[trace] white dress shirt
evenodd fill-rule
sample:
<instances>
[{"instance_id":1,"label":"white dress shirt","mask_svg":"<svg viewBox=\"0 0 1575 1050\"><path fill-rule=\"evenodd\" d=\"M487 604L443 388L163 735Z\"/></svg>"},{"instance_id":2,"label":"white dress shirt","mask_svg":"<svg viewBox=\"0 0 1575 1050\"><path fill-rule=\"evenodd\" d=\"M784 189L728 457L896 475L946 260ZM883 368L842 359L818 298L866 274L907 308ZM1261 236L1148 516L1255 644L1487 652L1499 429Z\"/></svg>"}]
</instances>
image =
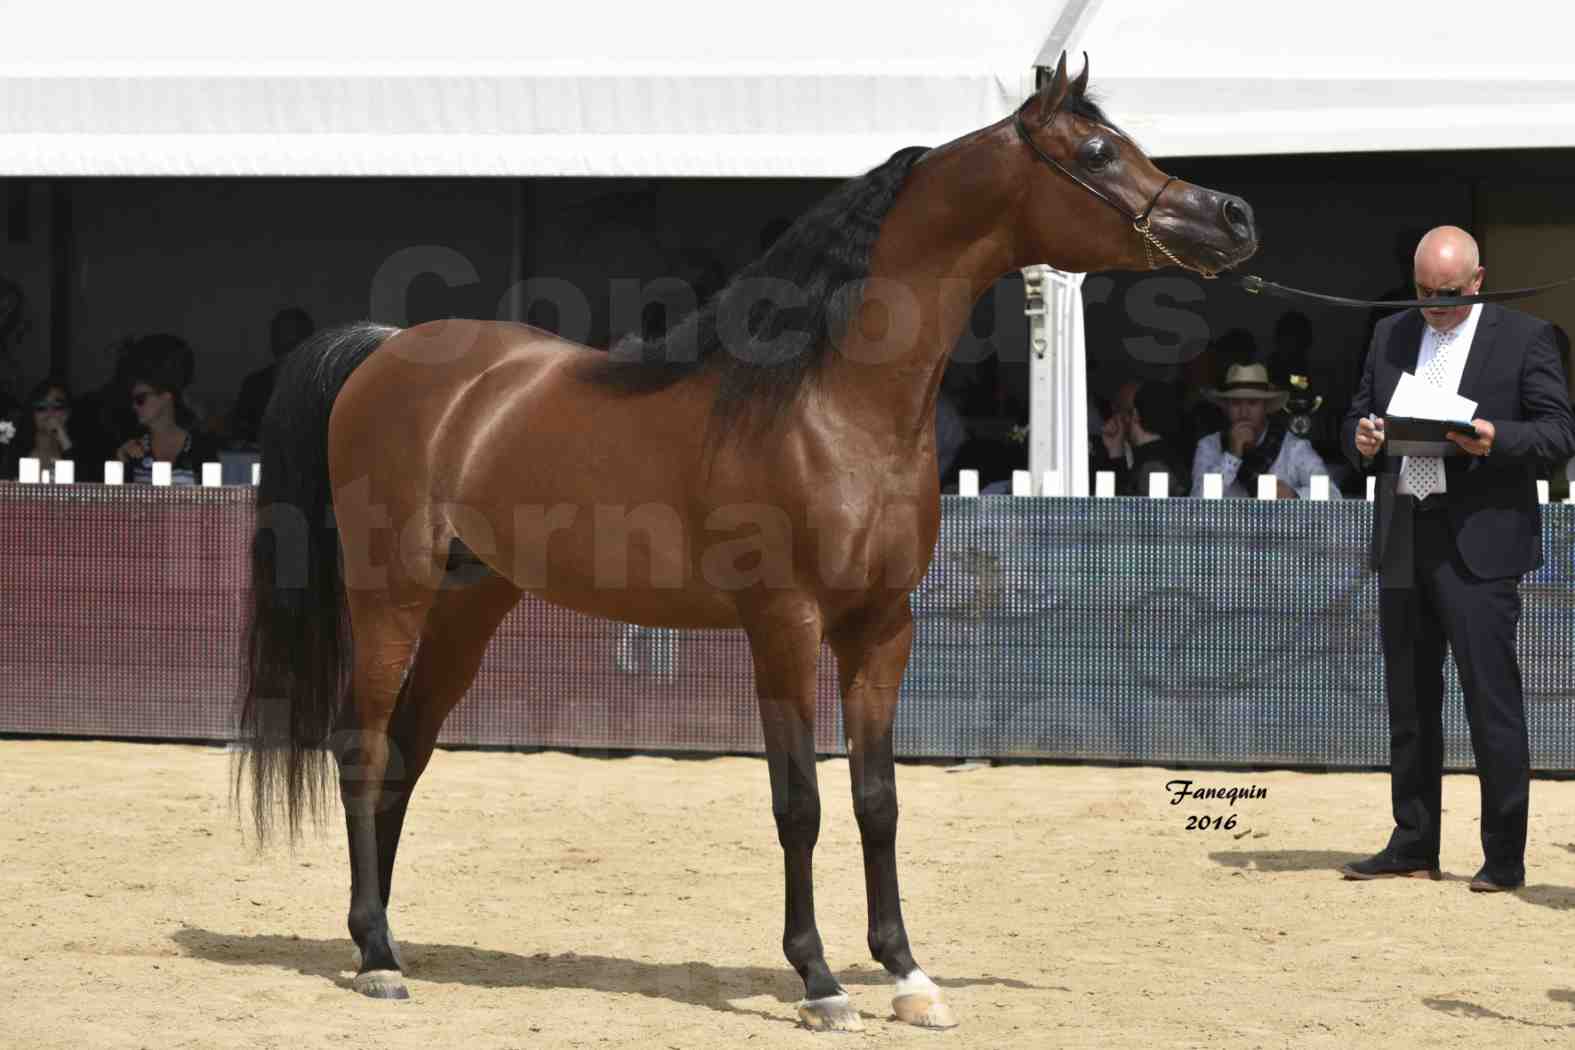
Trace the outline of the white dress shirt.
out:
<instances>
[{"instance_id":1,"label":"white dress shirt","mask_svg":"<svg viewBox=\"0 0 1575 1050\"><path fill-rule=\"evenodd\" d=\"M1222 488L1224 497L1255 497L1256 493L1248 490L1236 480L1243 460L1222 446L1220 431L1204 436L1195 448L1191 496L1203 497L1204 477L1212 472L1222 475ZM1311 499L1312 476L1328 474L1328 469L1309 441L1288 432L1269 473L1295 491L1301 499ZM1341 498L1338 489L1331 484L1329 491L1330 500ZM1261 445L1267 438L1267 428L1254 445Z\"/></svg>"},{"instance_id":2,"label":"white dress shirt","mask_svg":"<svg viewBox=\"0 0 1575 1050\"><path fill-rule=\"evenodd\" d=\"M1454 334L1449 346L1449 354L1445 364L1443 387L1446 393L1457 394L1483 305L1479 303L1473 305L1465 319L1452 330ZM1439 352L1440 344L1439 333L1424 321L1422 339L1414 374L1420 377ZM1402 494L1411 494L1405 480L1405 461L1411 457L1403 457L1400 474L1397 480L1396 491ZM1441 475L1441 492L1447 492L1447 476Z\"/></svg>"}]
</instances>

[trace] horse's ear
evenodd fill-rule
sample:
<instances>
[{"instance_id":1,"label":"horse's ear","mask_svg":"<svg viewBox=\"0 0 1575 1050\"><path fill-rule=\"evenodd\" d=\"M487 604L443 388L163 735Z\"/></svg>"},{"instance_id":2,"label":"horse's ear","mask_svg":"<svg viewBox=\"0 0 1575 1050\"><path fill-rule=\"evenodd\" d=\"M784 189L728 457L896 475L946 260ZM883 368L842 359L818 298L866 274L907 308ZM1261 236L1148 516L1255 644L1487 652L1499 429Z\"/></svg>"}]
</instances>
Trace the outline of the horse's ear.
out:
<instances>
[{"instance_id":1,"label":"horse's ear","mask_svg":"<svg viewBox=\"0 0 1575 1050\"><path fill-rule=\"evenodd\" d=\"M1067 56L1063 50L1054 74L1042 85L1037 94L1036 105L1038 113L1037 123L1046 123L1059 107L1069 93L1069 82L1067 72Z\"/></svg>"},{"instance_id":2,"label":"horse's ear","mask_svg":"<svg viewBox=\"0 0 1575 1050\"><path fill-rule=\"evenodd\" d=\"M1081 98L1086 92L1090 69L1090 65L1087 53L1083 52L1084 66L1082 71L1071 86L1071 94Z\"/></svg>"}]
</instances>

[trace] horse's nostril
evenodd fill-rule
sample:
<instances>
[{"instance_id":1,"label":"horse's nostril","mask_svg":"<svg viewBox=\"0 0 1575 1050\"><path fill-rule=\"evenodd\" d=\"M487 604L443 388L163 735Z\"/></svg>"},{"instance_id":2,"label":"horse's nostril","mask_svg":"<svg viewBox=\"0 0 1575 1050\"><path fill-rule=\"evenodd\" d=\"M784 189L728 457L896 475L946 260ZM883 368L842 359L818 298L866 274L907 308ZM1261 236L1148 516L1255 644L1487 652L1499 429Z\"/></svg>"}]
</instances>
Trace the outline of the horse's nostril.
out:
<instances>
[{"instance_id":1,"label":"horse's nostril","mask_svg":"<svg viewBox=\"0 0 1575 1050\"><path fill-rule=\"evenodd\" d=\"M1237 239L1244 241L1251 238L1253 234L1252 215L1249 207L1242 201L1236 198L1227 197L1223 199L1221 210L1226 226Z\"/></svg>"}]
</instances>

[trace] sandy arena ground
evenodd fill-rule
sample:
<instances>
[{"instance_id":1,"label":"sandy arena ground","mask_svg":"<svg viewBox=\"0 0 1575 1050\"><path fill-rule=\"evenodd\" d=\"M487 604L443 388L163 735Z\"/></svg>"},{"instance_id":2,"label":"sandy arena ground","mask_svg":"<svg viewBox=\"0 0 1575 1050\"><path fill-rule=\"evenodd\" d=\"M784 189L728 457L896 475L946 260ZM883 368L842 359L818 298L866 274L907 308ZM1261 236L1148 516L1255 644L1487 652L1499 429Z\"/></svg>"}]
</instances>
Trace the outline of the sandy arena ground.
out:
<instances>
[{"instance_id":1,"label":"sandy arena ground","mask_svg":"<svg viewBox=\"0 0 1575 1050\"><path fill-rule=\"evenodd\" d=\"M29 1048L336 1047L442 1048L753 1048L846 1045L1009 1047L1495 1047L1568 1045L1575 1028L1575 783L1535 782L1527 888L1514 896L1469 894L1465 884L1478 865L1475 778L1446 780L1445 881L1342 882L1332 869L1385 839L1388 779L1382 775L1176 773L1159 769L1017 766L950 772L935 766L900 767L904 907L918 959L947 991L962 1026L942 1035L890 1020L888 984L864 950L864 894L844 761L820 766L827 814L817 855L819 920L830 960L866 1017L863 1036L811 1035L793 1020L800 986L780 955L781 871L763 762L750 759L587 758L553 754L439 753L413 808L396 877L393 922L408 964L411 1002L371 1002L349 991L351 945L343 928L348 878L339 825L290 852L255 853L226 805L227 754L218 749L102 743L0 741L0 1046ZM1185 830L1188 814L1230 814L1224 803L1170 805L1165 783L1181 775L1207 786L1266 786L1268 798L1235 803L1236 830Z\"/></svg>"}]
</instances>

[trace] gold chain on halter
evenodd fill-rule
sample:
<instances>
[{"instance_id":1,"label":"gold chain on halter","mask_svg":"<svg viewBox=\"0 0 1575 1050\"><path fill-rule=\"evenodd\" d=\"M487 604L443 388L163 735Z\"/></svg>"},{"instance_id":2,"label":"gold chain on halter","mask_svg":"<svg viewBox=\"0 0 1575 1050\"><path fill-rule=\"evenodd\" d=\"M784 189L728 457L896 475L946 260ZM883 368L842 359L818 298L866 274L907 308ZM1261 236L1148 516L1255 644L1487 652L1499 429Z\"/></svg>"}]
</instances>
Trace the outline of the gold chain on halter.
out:
<instances>
[{"instance_id":1,"label":"gold chain on halter","mask_svg":"<svg viewBox=\"0 0 1575 1050\"><path fill-rule=\"evenodd\" d=\"M1151 232L1149 219L1146 215L1142 218L1133 221L1133 227L1143 238L1146 259L1149 269L1156 269L1152 248L1157 248L1171 262L1180 268L1198 273L1205 279L1214 279L1218 276L1217 272L1189 265L1181 260Z\"/></svg>"}]
</instances>

